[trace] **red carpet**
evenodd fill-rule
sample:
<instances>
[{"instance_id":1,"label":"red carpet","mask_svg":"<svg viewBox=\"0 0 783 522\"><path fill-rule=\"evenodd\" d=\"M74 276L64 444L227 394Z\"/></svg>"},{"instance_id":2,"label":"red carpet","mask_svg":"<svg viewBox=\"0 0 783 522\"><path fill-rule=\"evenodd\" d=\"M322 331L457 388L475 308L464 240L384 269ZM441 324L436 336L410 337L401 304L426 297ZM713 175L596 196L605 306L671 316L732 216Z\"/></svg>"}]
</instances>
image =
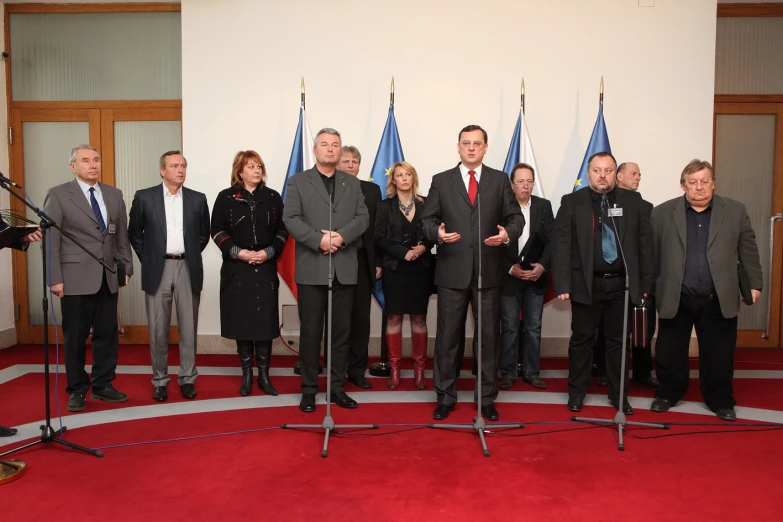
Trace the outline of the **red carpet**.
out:
<instances>
[{"instance_id":1,"label":"red carpet","mask_svg":"<svg viewBox=\"0 0 783 522\"><path fill-rule=\"evenodd\" d=\"M563 405L498 403L502 421L551 422L556 424L528 424L525 429L487 434L492 458L483 458L476 433L391 427L331 437L329 458L321 459L322 433L276 429L283 423L320 423L326 407L320 405L316 414L302 414L294 406L194 414L105 424L68 431L67 440L94 448L246 430L275 429L179 441L106 448L103 460L57 447L38 447L13 455L28 464L27 476L0 489L3 520L24 521L52 517L65 521L101 517L116 521L153 519L180 520L366 520L525 520L533 517L544 520L609 521L613 520L662 521L779 520L783 507L783 468L780 464L781 430L752 433L714 433L721 430L750 430L706 416L672 413L661 415L638 409L630 421L700 422L711 426L674 426L667 431L631 427L625 438L626 452L616 451L617 429L567 424L570 414ZM0 417L5 425L18 425L42 419L42 374L28 374L1 385ZM401 404L362 404L357 411L333 410L335 423L431 423L432 402ZM739 405L783 411L783 379L736 379L736 393ZM119 406L89 400L87 412L153 404L149 375L119 375L115 382L131 399ZM235 397L239 377L202 375L198 381L198 400ZM781 352L740 351L736 356L752 369L776 370L783 359ZM0 369L17 364L40 364L40 349L18 348L0 351ZM123 348L120 365L148 365L148 352L141 348ZM199 366L235 366L235 356L199 356ZM460 403L448 421L470 423L475 412L468 403ZM281 393L298 394L299 379L293 376L274 378ZM582 415L611 418L614 412L608 407L587 407ZM565 379L547 379L551 391L565 392ZM699 401L698 381L692 380L688 400ZM544 369L564 369L564 360L544 361ZM293 365L294 358L276 357L275 366ZM632 387L633 397L651 396L648 390ZM175 386L169 386L170 402L181 401ZM60 389L60 402L64 417L67 395ZM518 381L514 391L534 391ZM404 379L402 389L413 391L411 379ZM459 388L472 389L472 380L464 379ZM377 379L375 391L386 390ZM605 389L595 388L590 393L605 393Z\"/></svg>"}]
</instances>

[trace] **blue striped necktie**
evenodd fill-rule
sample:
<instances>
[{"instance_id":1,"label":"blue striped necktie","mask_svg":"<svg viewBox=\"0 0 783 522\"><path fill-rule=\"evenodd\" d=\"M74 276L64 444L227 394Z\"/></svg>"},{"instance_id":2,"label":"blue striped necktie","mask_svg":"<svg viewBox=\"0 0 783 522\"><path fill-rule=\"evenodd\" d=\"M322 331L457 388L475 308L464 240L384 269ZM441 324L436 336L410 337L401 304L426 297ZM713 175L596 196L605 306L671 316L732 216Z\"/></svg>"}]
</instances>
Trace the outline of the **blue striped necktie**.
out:
<instances>
[{"instance_id":1,"label":"blue striped necktie","mask_svg":"<svg viewBox=\"0 0 783 522\"><path fill-rule=\"evenodd\" d=\"M98 223L100 230L102 234L105 232L106 228L105 222L102 215L99 205L95 196L95 187L89 188L90 196L91 207L94 214Z\"/></svg>"}]
</instances>

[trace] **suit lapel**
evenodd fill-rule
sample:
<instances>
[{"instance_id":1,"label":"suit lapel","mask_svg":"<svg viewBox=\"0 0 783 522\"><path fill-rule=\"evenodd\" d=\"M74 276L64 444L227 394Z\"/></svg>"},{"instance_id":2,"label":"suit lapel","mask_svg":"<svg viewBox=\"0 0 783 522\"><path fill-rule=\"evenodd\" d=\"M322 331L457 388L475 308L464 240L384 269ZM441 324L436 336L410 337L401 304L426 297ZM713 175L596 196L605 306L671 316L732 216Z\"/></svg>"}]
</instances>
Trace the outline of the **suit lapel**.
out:
<instances>
[{"instance_id":1,"label":"suit lapel","mask_svg":"<svg viewBox=\"0 0 783 522\"><path fill-rule=\"evenodd\" d=\"M577 239L585 273L589 270L590 274L592 280L593 254L593 250L595 227L592 201L589 187L578 190L575 195L574 208L577 230Z\"/></svg>"},{"instance_id":2,"label":"suit lapel","mask_svg":"<svg viewBox=\"0 0 783 522\"><path fill-rule=\"evenodd\" d=\"M483 195L486 190L489 190L489 188L493 183L493 178L487 174L489 174L489 170L486 166L482 166L482 171L479 183L478 184L479 199L483 198Z\"/></svg>"},{"instance_id":3,"label":"suit lapel","mask_svg":"<svg viewBox=\"0 0 783 522\"><path fill-rule=\"evenodd\" d=\"M680 197L677 201L674 206L673 214L672 215L673 221L684 247L687 252L687 228L685 202L684 197Z\"/></svg>"},{"instance_id":4,"label":"suit lapel","mask_svg":"<svg viewBox=\"0 0 783 522\"><path fill-rule=\"evenodd\" d=\"M334 206L336 207L338 203L346 191L346 187L345 180L344 176L349 174L339 171L335 171L334 178L335 176L335 189Z\"/></svg>"},{"instance_id":5,"label":"suit lapel","mask_svg":"<svg viewBox=\"0 0 783 522\"><path fill-rule=\"evenodd\" d=\"M714 195L712 209L710 219L710 229L707 247L709 249L720 229L726 213L724 202L719 197Z\"/></svg>"},{"instance_id":6,"label":"suit lapel","mask_svg":"<svg viewBox=\"0 0 783 522\"><path fill-rule=\"evenodd\" d=\"M468 195L465 185L463 181L461 172L459 167L455 167L449 174L449 178L452 182L456 191L461 195L467 205L472 207Z\"/></svg>"},{"instance_id":7,"label":"suit lapel","mask_svg":"<svg viewBox=\"0 0 783 522\"><path fill-rule=\"evenodd\" d=\"M331 201L329 195L321 179L317 169L313 168L306 173L308 177L309 181L313 186L318 194L327 202Z\"/></svg>"},{"instance_id":8,"label":"suit lapel","mask_svg":"<svg viewBox=\"0 0 783 522\"><path fill-rule=\"evenodd\" d=\"M153 210L157 221L161 229L164 240L164 244L167 240L167 228L164 199L163 190L163 183L153 190L152 199ZM184 199L183 201L183 208L184 206Z\"/></svg>"},{"instance_id":9,"label":"suit lapel","mask_svg":"<svg viewBox=\"0 0 783 522\"><path fill-rule=\"evenodd\" d=\"M98 223L94 213L84 194L75 177L69 188L70 196L73 203L78 208L90 219L97 225Z\"/></svg>"}]
</instances>

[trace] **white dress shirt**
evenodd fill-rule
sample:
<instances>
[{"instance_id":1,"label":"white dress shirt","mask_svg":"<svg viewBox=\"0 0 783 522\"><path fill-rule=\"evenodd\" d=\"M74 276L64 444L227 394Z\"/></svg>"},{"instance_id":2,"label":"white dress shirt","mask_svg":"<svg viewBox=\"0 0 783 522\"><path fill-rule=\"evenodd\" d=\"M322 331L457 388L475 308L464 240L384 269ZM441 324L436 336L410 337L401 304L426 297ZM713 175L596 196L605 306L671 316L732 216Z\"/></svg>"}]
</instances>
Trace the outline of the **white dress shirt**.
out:
<instances>
[{"instance_id":1,"label":"white dress shirt","mask_svg":"<svg viewBox=\"0 0 783 522\"><path fill-rule=\"evenodd\" d=\"M470 178L469 171L472 169L467 168L464 164L460 163L459 167L462 177L464 183L467 191L469 192L469 188ZM477 185L480 181L481 171L483 165L480 165L474 169Z\"/></svg>"},{"instance_id":2,"label":"white dress shirt","mask_svg":"<svg viewBox=\"0 0 783 522\"><path fill-rule=\"evenodd\" d=\"M166 219L167 241L166 254L173 255L180 255L185 254L183 224L183 208L182 187L173 195L163 183L164 206Z\"/></svg>"},{"instance_id":3,"label":"white dress shirt","mask_svg":"<svg viewBox=\"0 0 783 522\"><path fill-rule=\"evenodd\" d=\"M105 226L108 228L109 224L107 210L100 186L97 182L92 186L76 178L77 181L87 200L89 208L92 208L90 188L95 188L94 194L102 215Z\"/></svg>"},{"instance_id":4,"label":"white dress shirt","mask_svg":"<svg viewBox=\"0 0 783 522\"><path fill-rule=\"evenodd\" d=\"M528 240L530 236L531 223L530 218L530 212L532 197L528 201L526 205L520 205L521 210L523 215L525 219L525 225L522 234L518 240L518 254L521 254L524 247Z\"/></svg>"}]
</instances>

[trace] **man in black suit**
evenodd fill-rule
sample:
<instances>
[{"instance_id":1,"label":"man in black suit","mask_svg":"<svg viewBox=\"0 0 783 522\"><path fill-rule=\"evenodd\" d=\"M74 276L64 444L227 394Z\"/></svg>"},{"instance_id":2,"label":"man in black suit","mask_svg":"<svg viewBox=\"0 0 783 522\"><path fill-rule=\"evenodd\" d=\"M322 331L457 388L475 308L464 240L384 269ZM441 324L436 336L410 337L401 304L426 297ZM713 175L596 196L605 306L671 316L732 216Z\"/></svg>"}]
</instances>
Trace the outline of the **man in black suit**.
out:
<instances>
[{"instance_id":1,"label":"man in black suit","mask_svg":"<svg viewBox=\"0 0 783 522\"><path fill-rule=\"evenodd\" d=\"M631 415L633 411L627 399L627 389L622 391L622 405L620 405L620 370L622 351L625 279L624 254L630 286L630 300L636 306L651 290L653 282L652 241L648 212L639 193L615 187L616 161L610 153L600 152L590 157L588 163L588 177L589 187L563 196L555 223L552 242L552 267L554 292L558 299L572 301L572 334L569 347L568 407L570 411L581 411L589 382L592 359L592 349L599 326L603 324L606 341L607 374L609 381L609 399L614 406Z\"/></svg>"},{"instance_id":2,"label":"man in black suit","mask_svg":"<svg viewBox=\"0 0 783 522\"><path fill-rule=\"evenodd\" d=\"M375 218L378 205L382 199L380 187L372 182L360 180L360 185L369 214L369 227L356 242L358 263L357 283L354 288L354 293L348 359L348 379L359 388L368 389L373 387L364 376L368 365L368 347L370 335L370 312L372 293L376 280L382 276L381 259L376 253L373 235L375 226ZM361 162L361 154L355 146L343 146L339 169L354 176L358 176Z\"/></svg>"},{"instance_id":3,"label":"man in black suit","mask_svg":"<svg viewBox=\"0 0 783 522\"><path fill-rule=\"evenodd\" d=\"M551 204L548 200L532 195L535 178L534 168L524 163L519 163L512 169L510 181L517 202L525 218L525 226L517 244L506 249L504 263L505 279L500 300L501 332L500 380L499 388L510 389L516 379L519 354L519 339L520 309L523 313L525 335L523 356L524 368L523 381L538 389L546 389L547 385L540 378L540 350L542 317L551 259L550 241L554 220ZM525 261L528 253L536 257L528 259L531 269L522 269L519 261ZM543 251L531 253L531 247L536 248L543 243Z\"/></svg>"},{"instance_id":4,"label":"man in black suit","mask_svg":"<svg viewBox=\"0 0 783 522\"><path fill-rule=\"evenodd\" d=\"M456 381L458 374L457 363L462 327L469 302L473 311L474 320L478 325L478 299L481 298L482 312L481 340L482 344L482 389L474 392L475 401L481 401L482 415L489 420L499 420L499 415L493 404L497 394L496 378L500 289L504 279L503 268L504 248L517 241L524 227L524 219L512 191L506 174L481 164L487 149L487 132L477 125L470 125L460 130L457 147L461 162L458 166L433 176L429 193L422 210L421 227L426 239L438 243L438 261L436 266L435 283L438 288L438 308L434 382L438 404L432 417L437 420L446 419L457 402Z\"/></svg>"},{"instance_id":5,"label":"man in black suit","mask_svg":"<svg viewBox=\"0 0 783 522\"><path fill-rule=\"evenodd\" d=\"M188 400L196 397L195 382L198 374L195 363L198 312L203 281L203 269L201 253L210 240L210 219L205 194L184 187L187 163L180 151L168 151L160 157L160 174L163 180L161 184L137 191L132 204L128 232L131 245L141 261L142 271L142 287L145 297L148 320L153 378L153 399L159 402L167 401L168 369L168 349L171 319L172 299L176 302L178 328L180 339L179 349L180 363L178 382L182 396Z\"/></svg>"},{"instance_id":6,"label":"man in black suit","mask_svg":"<svg viewBox=\"0 0 783 522\"><path fill-rule=\"evenodd\" d=\"M25 251L28 249L30 242L36 242L41 240L42 236L40 229L39 229L25 236L10 247L18 250ZM14 435L17 433L17 429L0 426L0 437L9 437ZM0 232L10 227L9 226L0 215Z\"/></svg>"}]
</instances>

